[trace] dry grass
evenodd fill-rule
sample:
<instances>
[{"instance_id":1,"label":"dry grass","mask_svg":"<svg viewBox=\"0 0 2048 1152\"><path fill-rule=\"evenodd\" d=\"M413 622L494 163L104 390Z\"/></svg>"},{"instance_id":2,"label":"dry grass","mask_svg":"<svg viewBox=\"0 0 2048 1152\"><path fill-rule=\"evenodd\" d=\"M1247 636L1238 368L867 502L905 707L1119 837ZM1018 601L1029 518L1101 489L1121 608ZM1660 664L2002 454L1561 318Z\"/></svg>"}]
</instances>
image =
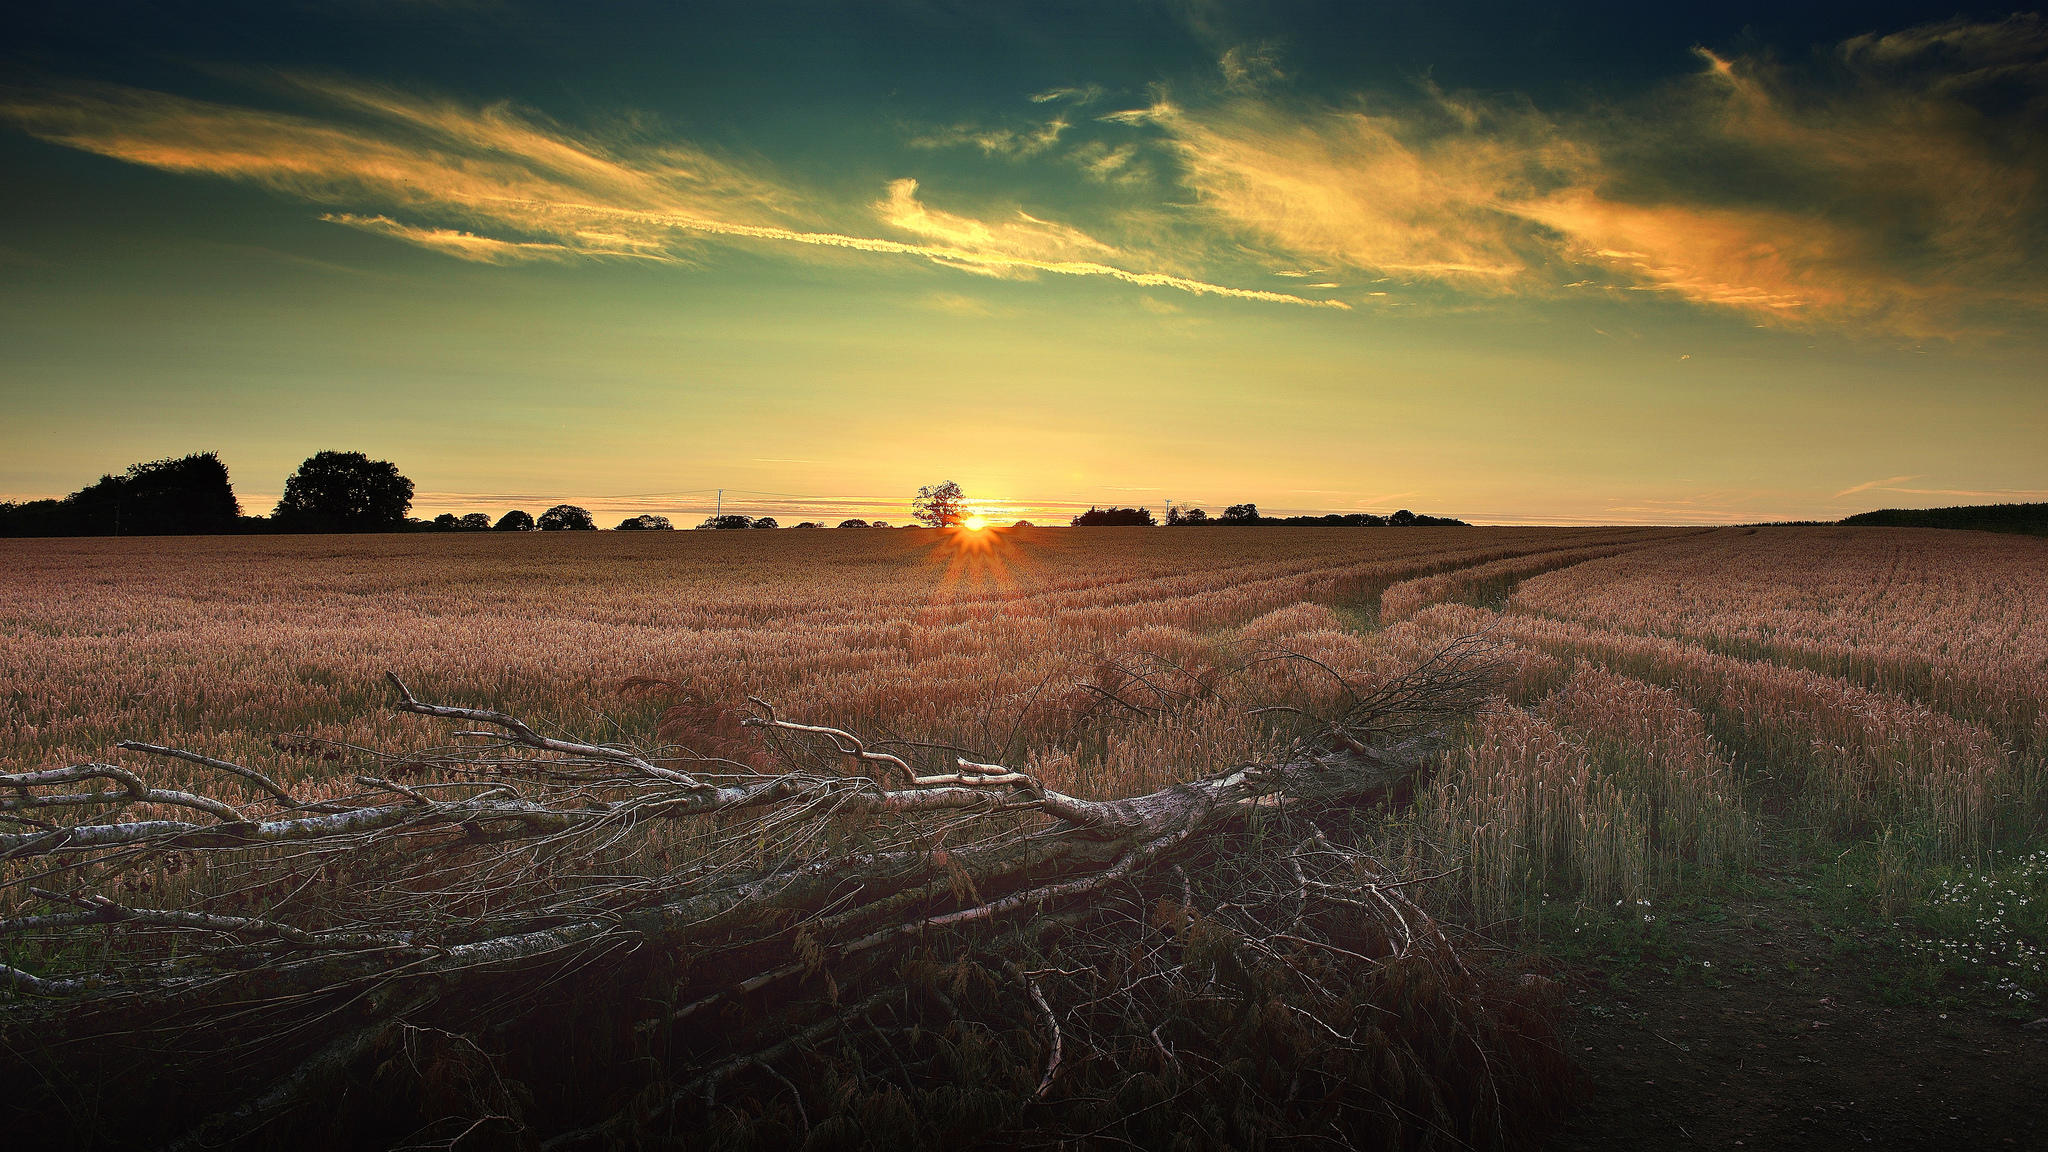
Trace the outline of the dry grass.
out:
<instances>
[{"instance_id":1,"label":"dry grass","mask_svg":"<svg viewBox=\"0 0 2048 1152\"><path fill-rule=\"evenodd\" d=\"M1513 670L1498 710L1477 720L1420 798L1410 847L1461 870L1458 891L1486 914L1513 910L1531 893L1630 900L1744 864L1761 814L1782 808L1823 836L1854 837L1910 828L1939 855L1980 854L2013 820L2033 820L2048 698L2048 542L1902 529L1676 533L1637 529L1225 529L1017 531L975 548L931 532L683 533L34 541L0 541L0 757L15 771L113 758L117 738L163 741L254 764L299 787L359 770L354 746L420 746L445 735L388 709L379 674L398 670L425 696L506 708L594 738L648 741L672 696L623 691L633 676L694 686L715 707L750 692L877 737L946 742L1031 768L1051 786L1090 796L1134 793L1249 759L1273 737L1225 700L1080 727L1072 721L1081 683L1134 686L1132 673L1197 680L1259 652L1294 651L1369 686L1453 636L1484 629L1500 640ZM1311 708L1336 706L1345 689L1333 676L1298 662L1273 662L1239 677L1241 692ZM1504 613L1443 601L1496 601L1513 588ZM150 772L168 785L192 779L159 763ZM278 742L284 732L342 745Z\"/></svg>"},{"instance_id":2,"label":"dry grass","mask_svg":"<svg viewBox=\"0 0 2048 1152\"><path fill-rule=\"evenodd\" d=\"M657 705L620 693L621 682L641 675L696 685L726 701L748 690L871 733L961 743L989 754L1057 756L1039 722L1068 690L1116 653L1207 642L1260 615L1301 602L1356 603L1417 574L1556 547L1557 532L1541 530L1107 530L1010 532L986 548L955 548L947 536L915 531L0 541L0 565L13 575L0 589L0 751L17 770L108 758L117 738L171 741L272 767L296 782L310 766L271 747L278 732L365 745L428 739L432 728L388 713L382 672L399 671L423 694L503 707L604 737L611 721L644 736ZM1057 781L1099 793L1141 788L1214 766L1190 745L1181 757L1131 764L1132 778Z\"/></svg>"},{"instance_id":3,"label":"dry grass","mask_svg":"<svg viewBox=\"0 0 2048 1152\"><path fill-rule=\"evenodd\" d=\"M1708 732L1704 718L1675 693L1589 664L1580 664L1532 710L1503 701L1473 724L1466 741L1452 752L1418 801L1409 826L1409 853L1444 857L1461 865L1456 887L1477 915L1490 920L1525 910L1547 895L1629 903L1671 890L1686 880L1727 874L1747 862L1753 843L1752 824L1727 757Z\"/></svg>"},{"instance_id":4,"label":"dry grass","mask_svg":"<svg viewBox=\"0 0 2048 1152\"><path fill-rule=\"evenodd\" d=\"M2048 540L1923 529L1798 528L1731 531L1588 563L1528 580L1512 598L1517 610L1582 621L1611 630L1672 637L1732 655L1813 669L1993 725L2003 736L2033 748L2048 748Z\"/></svg>"},{"instance_id":5,"label":"dry grass","mask_svg":"<svg viewBox=\"0 0 2048 1152\"><path fill-rule=\"evenodd\" d=\"M1701 530L1624 529L1615 531L1610 538L1577 546L1510 557L1407 580L1389 587L1381 596L1380 616L1383 621L1407 619L1429 604L1453 602L1493 607L1523 582L1537 575L1632 551L1649 543L1694 535Z\"/></svg>"}]
</instances>

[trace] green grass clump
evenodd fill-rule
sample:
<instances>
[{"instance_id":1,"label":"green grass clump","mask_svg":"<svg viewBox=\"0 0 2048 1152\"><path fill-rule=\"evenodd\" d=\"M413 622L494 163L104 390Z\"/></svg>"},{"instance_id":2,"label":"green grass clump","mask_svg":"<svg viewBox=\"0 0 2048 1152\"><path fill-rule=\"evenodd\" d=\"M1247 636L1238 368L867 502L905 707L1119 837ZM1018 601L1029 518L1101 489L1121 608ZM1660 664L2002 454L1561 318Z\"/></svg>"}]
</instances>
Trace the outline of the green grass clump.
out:
<instances>
[{"instance_id":1,"label":"green grass clump","mask_svg":"<svg viewBox=\"0 0 2048 1152\"><path fill-rule=\"evenodd\" d=\"M1983 871L1960 870L1934 884L1923 901L1907 912L1906 948L1926 965L1930 976L1945 985L1959 985L1966 991L1986 995L2016 1014L2039 1015L2040 998L2048 991L2048 877L2048 847L2014 857Z\"/></svg>"}]
</instances>

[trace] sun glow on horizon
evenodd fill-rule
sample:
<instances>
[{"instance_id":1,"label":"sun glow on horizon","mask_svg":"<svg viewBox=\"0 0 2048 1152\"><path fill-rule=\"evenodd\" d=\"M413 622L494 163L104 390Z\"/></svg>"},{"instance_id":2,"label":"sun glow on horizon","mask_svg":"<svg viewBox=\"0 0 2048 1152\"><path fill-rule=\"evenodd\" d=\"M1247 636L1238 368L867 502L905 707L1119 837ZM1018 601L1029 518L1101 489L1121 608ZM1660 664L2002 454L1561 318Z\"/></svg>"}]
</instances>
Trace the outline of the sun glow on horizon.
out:
<instances>
[{"instance_id":1,"label":"sun glow on horizon","mask_svg":"<svg viewBox=\"0 0 2048 1152\"><path fill-rule=\"evenodd\" d=\"M1024 551L986 512L968 512L964 514L950 523L948 531L936 533L931 552L934 562L942 566L933 594L935 603L963 595L978 595L994 589L1014 590L1013 568L1026 563Z\"/></svg>"}]
</instances>

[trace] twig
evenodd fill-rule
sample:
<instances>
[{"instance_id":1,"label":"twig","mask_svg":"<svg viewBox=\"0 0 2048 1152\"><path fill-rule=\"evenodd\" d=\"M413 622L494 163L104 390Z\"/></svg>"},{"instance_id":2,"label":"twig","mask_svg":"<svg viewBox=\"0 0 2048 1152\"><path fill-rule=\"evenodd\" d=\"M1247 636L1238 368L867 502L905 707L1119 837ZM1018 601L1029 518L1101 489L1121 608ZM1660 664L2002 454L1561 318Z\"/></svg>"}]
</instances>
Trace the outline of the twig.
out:
<instances>
[{"instance_id":1,"label":"twig","mask_svg":"<svg viewBox=\"0 0 2048 1152\"><path fill-rule=\"evenodd\" d=\"M1044 1099L1050 1091L1062 1057L1062 1034L1057 1017L1036 982L1015 963L1005 961L1005 968L1024 983L1031 999L1045 1018L1050 1035L1050 1047L1046 1066L1034 1095L1038 1099Z\"/></svg>"}]
</instances>

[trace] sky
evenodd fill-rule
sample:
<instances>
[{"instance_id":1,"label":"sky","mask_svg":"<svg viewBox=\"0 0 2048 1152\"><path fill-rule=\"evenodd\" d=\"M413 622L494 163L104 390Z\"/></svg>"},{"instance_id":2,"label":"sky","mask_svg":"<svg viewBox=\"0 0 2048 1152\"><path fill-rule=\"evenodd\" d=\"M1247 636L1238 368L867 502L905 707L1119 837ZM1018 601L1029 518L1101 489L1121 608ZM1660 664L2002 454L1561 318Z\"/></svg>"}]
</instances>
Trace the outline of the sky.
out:
<instances>
[{"instance_id":1,"label":"sky","mask_svg":"<svg viewBox=\"0 0 2048 1152\"><path fill-rule=\"evenodd\" d=\"M992 515L1060 519L1087 505L1258 505L1268 513L1413 510L1489 523L1713 523L1835 518L1868 508L2048 500L2048 22L2037 13L1901 4L1172 2L559 4L485 0L30 3L0 14L0 499L58 496L134 462L211 450L227 461L246 512L267 512L300 459L327 448L392 460L417 484L415 515L581 504L607 524L632 513L903 517L918 486L954 479Z\"/></svg>"}]
</instances>

